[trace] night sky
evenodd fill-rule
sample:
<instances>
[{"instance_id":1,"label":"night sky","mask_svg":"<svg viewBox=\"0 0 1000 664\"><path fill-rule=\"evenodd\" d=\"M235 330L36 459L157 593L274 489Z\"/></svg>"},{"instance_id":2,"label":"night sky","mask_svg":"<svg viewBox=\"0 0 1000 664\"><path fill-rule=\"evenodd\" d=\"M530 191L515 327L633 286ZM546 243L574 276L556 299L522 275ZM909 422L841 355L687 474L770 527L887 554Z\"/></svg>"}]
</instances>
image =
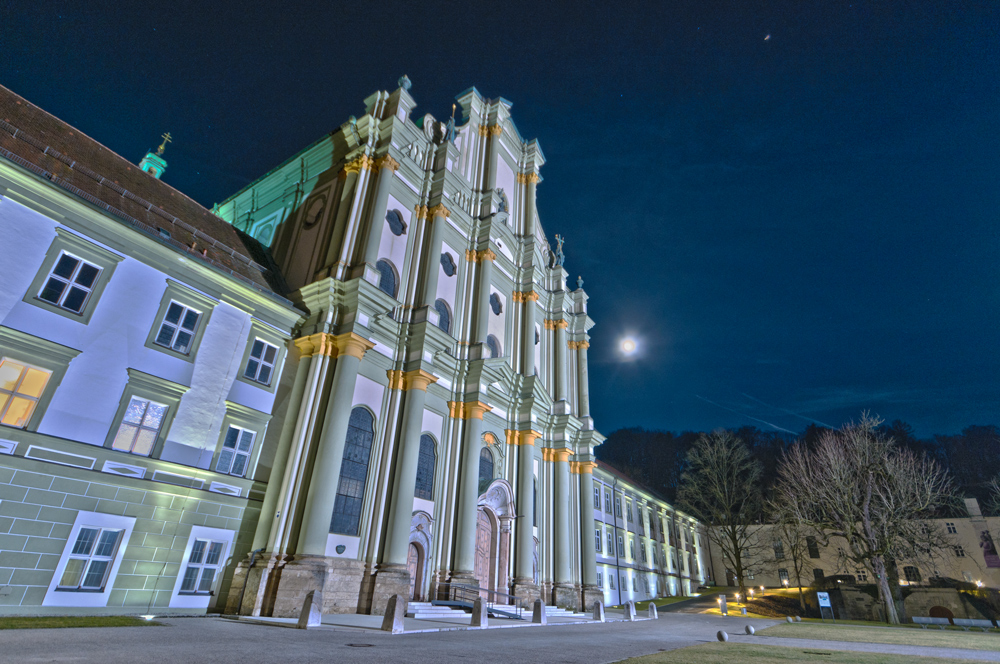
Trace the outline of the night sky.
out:
<instances>
[{"instance_id":1,"label":"night sky","mask_svg":"<svg viewBox=\"0 0 1000 664\"><path fill-rule=\"evenodd\" d=\"M539 213L548 235L564 234L571 284L582 274L595 321L590 349L592 408L598 428L606 433L627 425L678 430L754 425L797 432L813 421L836 426L865 410L913 424L919 435L956 432L968 424L1000 424L1000 49L1000 2L788 1L537 2L328 2L255 9L248 3L31 3L0 1L0 82L136 163L169 130L165 181L210 207L364 109L363 98L409 74L419 114L450 115L453 98L473 84L485 96L507 98L522 137L538 139L548 160L538 194ZM627 334L639 341L638 358L626 362L617 349Z\"/></svg>"}]
</instances>

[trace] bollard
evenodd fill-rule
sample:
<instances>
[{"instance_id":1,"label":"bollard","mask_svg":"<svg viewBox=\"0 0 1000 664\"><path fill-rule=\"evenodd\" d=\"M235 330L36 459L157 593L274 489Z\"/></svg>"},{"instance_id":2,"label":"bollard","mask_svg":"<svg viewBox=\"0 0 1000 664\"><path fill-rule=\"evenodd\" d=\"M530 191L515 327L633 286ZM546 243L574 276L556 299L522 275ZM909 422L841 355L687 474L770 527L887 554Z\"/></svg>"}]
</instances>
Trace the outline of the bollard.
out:
<instances>
[{"instance_id":1,"label":"bollard","mask_svg":"<svg viewBox=\"0 0 1000 664\"><path fill-rule=\"evenodd\" d=\"M728 640L728 634L724 631L721 630L717 632L717 637L718 641L723 642L729 641Z\"/></svg>"},{"instance_id":2,"label":"bollard","mask_svg":"<svg viewBox=\"0 0 1000 664\"><path fill-rule=\"evenodd\" d=\"M755 630L753 626L751 625L746 625L745 630L747 635L753 635L755 634Z\"/></svg>"},{"instance_id":3,"label":"bollard","mask_svg":"<svg viewBox=\"0 0 1000 664\"><path fill-rule=\"evenodd\" d=\"M488 608L484 604L481 597L478 597L473 604L472 612L471 625L473 627L477 627L484 628L488 627Z\"/></svg>"},{"instance_id":4,"label":"bollard","mask_svg":"<svg viewBox=\"0 0 1000 664\"><path fill-rule=\"evenodd\" d=\"M389 598L381 628L384 631L389 631L394 634L404 633L404 619L407 602L401 598L398 594L394 594Z\"/></svg>"},{"instance_id":5,"label":"bollard","mask_svg":"<svg viewBox=\"0 0 1000 664\"><path fill-rule=\"evenodd\" d=\"M636 610L635 605L633 601L629 601L624 604L623 608L624 616L625 621L631 622L636 620Z\"/></svg>"},{"instance_id":6,"label":"bollard","mask_svg":"<svg viewBox=\"0 0 1000 664\"><path fill-rule=\"evenodd\" d=\"M599 600L594 602L593 609L593 620L601 622L605 622L605 612L603 602Z\"/></svg>"},{"instance_id":7,"label":"bollard","mask_svg":"<svg viewBox=\"0 0 1000 664\"><path fill-rule=\"evenodd\" d=\"M532 621L532 623L546 625L547 623L547 615L545 609L545 603L540 599L536 599L534 603Z\"/></svg>"},{"instance_id":8,"label":"bollard","mask_svg":"<svg viewBox=\"0 0 1000 664\"><path fill-rule=\"evenodd\" d=\"M746 616L747 614L747 608L745 607L741 607L741 615Z\"/></svg>"},{"instance_id":9,"label":"bollard","mask_svg":"<svg viewBox=\"0 0 1000 664\"><path fill-rule=\"evenodd\" d=\"M795 622L802 622L802 618L799 616L795 616Z\"/></svg>"},{"instance_id":10,"label":"bollard","mask_svg":"<svg viewBox=\"0 0 1000 664\"><path fill-rule=\"evenodd\" d=\"M787 623L791 624L795 622L791 616L786 616L786 619Z\"/></svg>"},{"instance_id":11,"label":"bollard","mask_svg":"<svg viewBox=\"0 0 1000 664\"><path fill-rule=\"evenodd\" d=\"M651 600L648 606L648 618L654 620L658 619L658 611L656 606Z\"/></svg>"},{"instance_id":12,"label":"bollard","mask_svg":"<svg viewBox=\"0 0 1000 664\"><path fill-rule=\"evenodd\" d=\"M322 591L314 590L308 593L305 597L296 628L301 629L305 629L321 625L322 615L321 611L322 603Z\"/></svg>"}]
</instances>

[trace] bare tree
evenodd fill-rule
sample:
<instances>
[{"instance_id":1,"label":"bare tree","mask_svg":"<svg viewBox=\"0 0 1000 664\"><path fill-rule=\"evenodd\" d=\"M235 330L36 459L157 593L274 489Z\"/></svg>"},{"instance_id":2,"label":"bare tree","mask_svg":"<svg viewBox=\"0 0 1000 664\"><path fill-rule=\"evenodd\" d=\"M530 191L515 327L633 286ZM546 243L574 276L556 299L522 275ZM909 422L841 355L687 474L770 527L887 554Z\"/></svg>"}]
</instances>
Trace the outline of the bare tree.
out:
<instances>
[{"instance_id":1,"label":"bare tree","mask_svg":"<svg viewBox=\"0 0 1000 664\"><path fill-rule=\"evenodd\" d=\"M761 546L756 525L760 520L763 508L761 489L762 468L741 440L728 431L721 430L706 434L702 434L686 456L687 467L681 478L678 494L679 503L707 527L709 537L722 553L724 564L735 573L741 595L746 596L746 580L748 562L756 558L756 550Z\"/></svg>"},{"instance_id":2,"label":"bare tree","mask_svg":"<svg viewBox=\"0 0 1000 664\"><path fill-rule=\"evenodd\" d=\"M802 526L813 529L828 541L832 537L842 538L847 545L841 556L848 562L873 571L888 623L900 623L900 612L892 592L889 575L897 561L930 554L940 537L938 529L928 527L926 522L952 501L952 481L937 463L908 449L897 447L892 439L879 429L881 421L865 413L859 422L845 425L840 430L824 432L812 451L800 443L790 449L780 466L775 500Z\"/></svg>"},{"instance_id":3,"label":"bare tree","mask_svg":"<svg viewBox=\"0 0 1000 664\"><path fill-rule=\"evenodd\" d=\"M779 503L771 505L771 518L774 523L772 531L775 541L775 567L787 569L787 565L791 565L798 591L800 607L804 614L806 610L803 589L803 575L814 568L808 550L808 538L814 535L814 531L810 528L796 519L794 514ZM778 540L781 544L781 557L778 556Z\"/></svg>"}]
</instances>

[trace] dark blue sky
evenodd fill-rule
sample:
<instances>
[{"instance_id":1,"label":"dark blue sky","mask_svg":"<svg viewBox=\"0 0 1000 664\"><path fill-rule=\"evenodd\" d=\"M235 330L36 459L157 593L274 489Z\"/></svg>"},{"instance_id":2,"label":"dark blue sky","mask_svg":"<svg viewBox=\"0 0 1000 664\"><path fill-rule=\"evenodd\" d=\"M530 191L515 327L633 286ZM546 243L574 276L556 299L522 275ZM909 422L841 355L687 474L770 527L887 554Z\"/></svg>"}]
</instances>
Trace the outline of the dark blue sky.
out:
<instances>
[{"instance_id":1,"label":"dark blue sky","mask_svg":"<svg viewBox=\"0 0 1000 664\"><path fill-rule=\"evenodd\" d=\"M485 96L509 98L521 135L539 139L548 160L537 200L545 229L566 235L567 270L584 276L595 321L591 350L593 410L599 430L633 425L678 430L749 424L799 431L811 420L836 425L866 410L912 423L921 435L956 432L967 424L1000 424L1000 49L1000 5L994 1L778 2L447 2L317 3L257 9L246 3L151 3L128 10L119 3L32 3L1 1L0 82L136 162L170 130L166 181L210 207L362 109L365 96L409 74L419 111L446 117L454 96L474 84ZM615 349L626 333L641 340L640 361L622 362Z\"/></svg>"}]
</instances>

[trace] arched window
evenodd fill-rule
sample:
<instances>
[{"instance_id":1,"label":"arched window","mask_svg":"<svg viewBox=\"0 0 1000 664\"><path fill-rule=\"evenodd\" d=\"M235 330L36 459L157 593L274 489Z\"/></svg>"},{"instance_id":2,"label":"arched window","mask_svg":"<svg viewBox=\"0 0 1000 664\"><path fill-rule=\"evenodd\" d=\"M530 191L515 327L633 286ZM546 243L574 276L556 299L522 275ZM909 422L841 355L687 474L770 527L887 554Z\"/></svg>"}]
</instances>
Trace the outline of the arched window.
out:
<instances>
[{"instance_id":1,"label":"arched window","mask_svg":"<svg viewBox=\"0 0 1000 664\"><path fill-rule=\"evenodd\" d=\"M406 225L402 218L402 216L397 210L389 210L386 214L386 221L389 226L392 233L397 236L403 235L406 231Z\"/></svg>"},{"instance_id":2,"label":"arched window","mask_svg":"<svg viewBox=\"0 0 1000 664\"><path fill-rule=\"evenodd\" d=\"M442 268L446 275L450 277L456 275L457 267L455 261L451 254L447 252L441 254L440 260Z\"/></svg>"},{"instance_id":3,"label":"arched window","mask_svg":"<svg viewBox=\"0 0 1000 664\"><path fill-rule=\"evenodd\" d=\"M357 536L358 532L374 433L374 420L372 415L366 408L356 407L351 411L343 456L337 494L329 532Z\"/></svg>"},{"instance_id":4,"label":"arched window","mask_svg":"<svg viewBox=\"0 0 1000 664\"><path fill-rule=\"evenodd\" d=\"M502 311L502 304L499 297L498 293L491 293L489 300L490 306L492 310L495 315L499 315Z\"/></svg>"},{"instance_id":5,"label":"arched window","mask_svg":"<svg viewBox=\"0 0 1000 664\"><path fill-rule=\"evenodd\" d=\"M493 456L489 449L484 447L481 451L480 457L479 476L479 494L484 493L493 479L494 467L494 461Z\"/></svg>"},{"instance_id":6,"label":"arched window","mask_svg":"<svg viewBox=\"0 0 1000 664\"><path fill-rule=\"evenodd\" d=\"M487 346L490 352L490 358L496 358L502 355L500 344L498 340L495 335L488 335L486 342Z\"/></svg>"},{"instance_id":7,"label":"arched window","mask_svg":"<svg viewBox=\"0 0 1000 664\"><path fill-rule=\"evenodd\" d=\"M450 332L451 316L450 310L446 302L442 299L437 299L434 304L434 307L439 314L438 327L448 334Z\"/></svg>"},{"instance_id":8,"label":"arched window","mask_svg":"<svg viewBox=\"0 0 1000 664\"><path fill-rule=\"evenodd\" d=\"M415 490L415 497L432 501L435 463L435 446L433 438L426 434L420 436L420 443Z\"/></svg>"},{"instance_id":9,"label":"arched window","mask_svg":"<svg viewBox=\"0 0 1000 664\"><path fill-rule=\"evenodd\" d=\"M396 297L397 282L396 273L391 263L385 260L380 260L376 263L376 267L380 274L379 284L378 285L379 289L392 297Z\"/></svg>"}]
</instances>

